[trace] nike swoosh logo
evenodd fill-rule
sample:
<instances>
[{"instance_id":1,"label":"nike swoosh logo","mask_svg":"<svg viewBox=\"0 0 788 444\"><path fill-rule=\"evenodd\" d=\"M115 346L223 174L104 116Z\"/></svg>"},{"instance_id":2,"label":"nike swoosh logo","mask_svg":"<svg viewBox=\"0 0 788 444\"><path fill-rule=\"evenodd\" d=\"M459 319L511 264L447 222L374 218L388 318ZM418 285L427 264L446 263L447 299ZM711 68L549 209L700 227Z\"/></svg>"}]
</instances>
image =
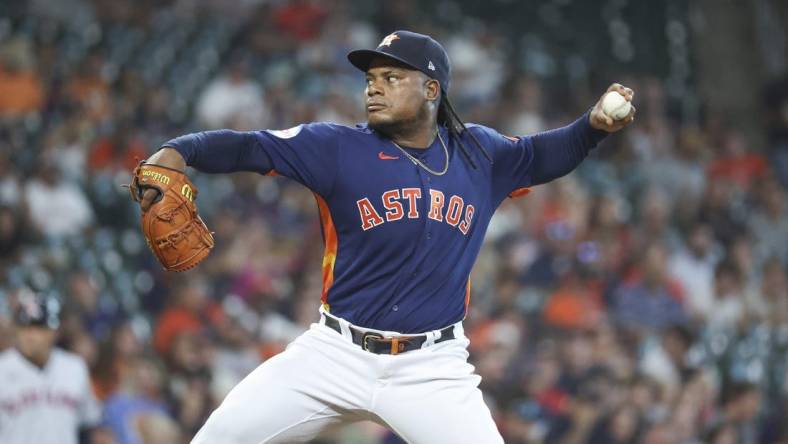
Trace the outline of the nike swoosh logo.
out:
<instances>
[{"instance_id":1,"label":"nike swoosh logo","mask_svg":"<svg viewBox=\"0 0 788 444\"><path fill-rule=\"evenodd\" d=\"M387 155L382 151L381 150L378 154L379 159L384 160L394 160L399 159L399 156L391 156Z\"/></svg>"}]
</instances>

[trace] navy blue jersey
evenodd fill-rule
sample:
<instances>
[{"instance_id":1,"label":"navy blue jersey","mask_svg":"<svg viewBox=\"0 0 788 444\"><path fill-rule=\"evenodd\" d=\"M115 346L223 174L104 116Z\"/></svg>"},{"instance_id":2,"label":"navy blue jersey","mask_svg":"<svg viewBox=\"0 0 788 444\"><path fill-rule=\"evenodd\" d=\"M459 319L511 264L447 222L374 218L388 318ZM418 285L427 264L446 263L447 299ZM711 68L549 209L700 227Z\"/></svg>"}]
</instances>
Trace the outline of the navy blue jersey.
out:
<instances>
[{"instance_id":1,"label":"navy blue jersey","mask_svg":"<svg viewBox=\"0 0 788 444\"><path fill-rule=\"evenodd\" d=\"M461 136L477 166L473 169L445 128L439 130L448 151L449 167L444 175L434 175L414 163L385 136L362 125L353 127L324 123L305 124L283 131L212 131L180 137L163 145L176 148L191 167L208 172L255 171L286 176L311 189L317 201L324 239L322 303L327 311L358 326L405 333L416 333L441 328L465 318L472 288L469 277L493 212L507 196L524 188L541 183L569 172L605 134L589 127L587 114L572 125L552 133L514 138L503 136L488 127L469 124L469 128L494 159L491 164L474 145L468 134ZM447 159L438 137L428 149L405 149L435 172L442 172Z\"/></svg>"}]
</instances>

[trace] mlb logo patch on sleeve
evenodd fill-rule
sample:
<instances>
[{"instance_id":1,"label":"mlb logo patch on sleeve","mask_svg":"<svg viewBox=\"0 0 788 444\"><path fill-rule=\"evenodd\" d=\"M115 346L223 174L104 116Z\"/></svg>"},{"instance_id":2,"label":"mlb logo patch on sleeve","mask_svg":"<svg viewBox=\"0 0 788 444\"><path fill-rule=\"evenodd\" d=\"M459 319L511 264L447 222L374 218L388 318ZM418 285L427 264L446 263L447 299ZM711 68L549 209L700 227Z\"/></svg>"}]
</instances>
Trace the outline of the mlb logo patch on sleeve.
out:
<instances>
[{"instance_id":1,"label":"mlb logo patch on sleeve","mask_svg":"<svg viewBox=\"0 0 788 444\"><path fill-rule=\"evenodd\" d=\"M288 139L296 136L302 129L302 125L299 125L288 129L280 130L266 130L271 134L279 138L284 139Z\"/></svg>"}]
</instances>

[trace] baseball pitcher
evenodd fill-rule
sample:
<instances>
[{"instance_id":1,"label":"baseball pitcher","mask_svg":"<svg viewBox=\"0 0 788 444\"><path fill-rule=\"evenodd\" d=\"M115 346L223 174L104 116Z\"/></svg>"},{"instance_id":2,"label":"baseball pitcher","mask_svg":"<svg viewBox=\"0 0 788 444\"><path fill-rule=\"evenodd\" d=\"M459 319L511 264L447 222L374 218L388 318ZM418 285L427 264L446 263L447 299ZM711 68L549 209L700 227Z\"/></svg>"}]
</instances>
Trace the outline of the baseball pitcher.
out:
<instances>
[{"instance_id":1,"label":"baseball pitcher","mask_svg":"<svg viewBox=\"0 0 788 444\"><path fill-rule=\"evenodd\" d=\"M482 125L464 124L449 102L451 68L445 48L429 36L399 30L384 38L376 50L355 50L347 58L366 75L365 104L367 123L350 127L327 123L302 124L289 129L240 132L225 130L195 133L172 139L137 169L131 188L133 198L140 202L147 239L166 269L189 269L209 253L214 241L198 216L193 202L197 192L182 173L187 165L206 173L248 171L288 177L311 189L317 202L325 243L320 320L281 353L258 367L231 391L194 438L193 443L228 444L288 443L308 441L326 427L362 420L375 420L411 443L494 443L503 441L478 388L480 378L469 363L463 325L472 290L469 276L494 210L509 196L520 195L529 187L548 182L571 172L606 135L632 123L635 109L616 120L602 111L601 101L569 126L530 136L508 137ZM609 88L631 102L633 91L615 83Z\"/></svg>"}]
</instances>

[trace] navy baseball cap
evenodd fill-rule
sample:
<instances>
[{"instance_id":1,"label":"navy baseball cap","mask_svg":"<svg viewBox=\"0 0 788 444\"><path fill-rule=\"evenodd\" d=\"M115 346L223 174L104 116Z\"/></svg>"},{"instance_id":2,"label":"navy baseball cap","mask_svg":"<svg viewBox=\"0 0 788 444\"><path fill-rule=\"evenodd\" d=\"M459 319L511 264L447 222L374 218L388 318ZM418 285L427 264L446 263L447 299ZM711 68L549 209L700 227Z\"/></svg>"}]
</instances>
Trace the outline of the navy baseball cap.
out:
<instances>
[{"instance_id":1,"label":"navy baseball cap","mask_svg":"<svg viewBox=\"0 0 788 444\"><path fill-rule=\"evenodd\" d=\"M383 39L375 50L363 49L351 51L347 56L349 61L356 67L365 72L374 58L380 56L391 58L422 72L431 78L437 80L444 92L448 92L451 70L448 54L442 46L430 36L408 31L400 30L390 34Z\"/></svg>"},{"instance_id":2,"label":"navy baseball cap","mask_svg":"<svg viewBox=\"0 0 788 444\"><path fill-rule=\"evenodd\" d=\"M15 324L22 326L36 326L48 328L54 330L58 328L60 324L59 313L60 315L60 303L55 297L50 295L36 294L27 291L19 297L19 305L14 314Z\"/></svg>"}]
</instances>

